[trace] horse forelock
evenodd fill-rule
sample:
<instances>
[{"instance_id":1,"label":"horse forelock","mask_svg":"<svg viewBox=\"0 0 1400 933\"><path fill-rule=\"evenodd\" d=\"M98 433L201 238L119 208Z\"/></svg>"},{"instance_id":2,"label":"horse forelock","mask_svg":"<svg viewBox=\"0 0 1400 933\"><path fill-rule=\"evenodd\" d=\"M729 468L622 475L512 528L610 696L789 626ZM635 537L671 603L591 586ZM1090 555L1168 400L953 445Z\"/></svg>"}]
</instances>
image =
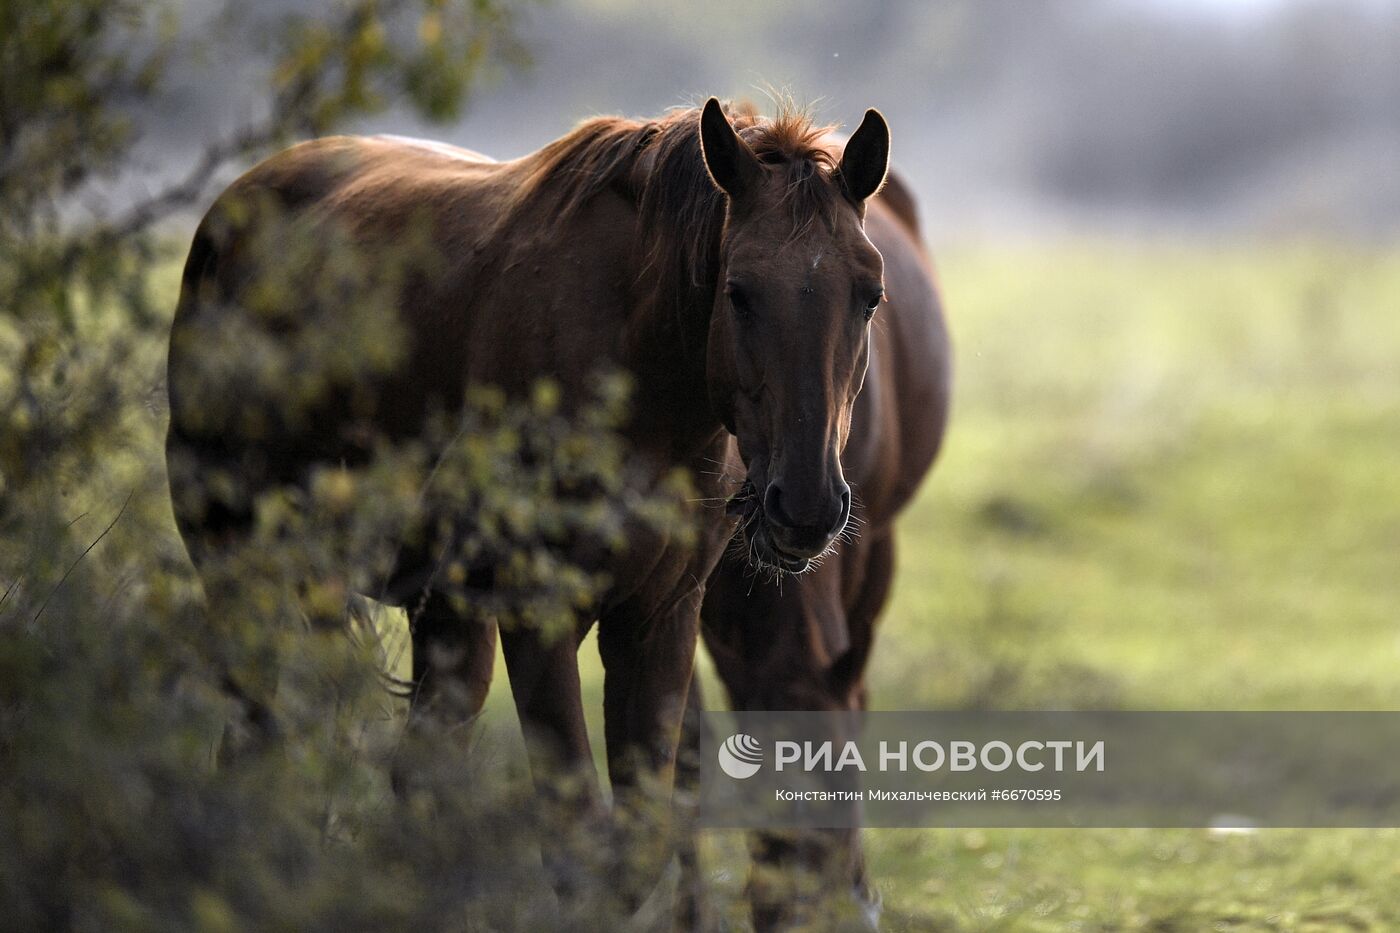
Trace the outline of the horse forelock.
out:
<instances>
[{"instance_id":1,"label":"horse forelock","mask_svg":"<svg viewBox=\"0 0 1400 933\"><path fill-rule=\"evenodd\" d=\"M806 112L784 103L775 119L759 122L741 134L762 163L778 167L783 172L784 184L783 200L789 207L794 239L807 230L814 221L821 220L834 229L836 213L844 200L834 177L838 159L824 143L835 127L815 124Z\"/></svg>"}]
</instances>

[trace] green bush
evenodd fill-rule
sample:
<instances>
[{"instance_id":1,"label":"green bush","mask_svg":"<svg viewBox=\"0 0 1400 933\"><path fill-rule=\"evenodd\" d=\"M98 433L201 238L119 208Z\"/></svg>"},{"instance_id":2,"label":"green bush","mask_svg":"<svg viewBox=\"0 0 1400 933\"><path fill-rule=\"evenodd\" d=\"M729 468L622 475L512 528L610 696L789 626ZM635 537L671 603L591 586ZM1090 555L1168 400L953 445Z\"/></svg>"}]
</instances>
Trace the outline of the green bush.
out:
<instances>
[{"instance_id":1,"label":"green bush","mask_svg":"<svg viewBox=\"0 0 1400 933\"><path fill-rule=\"evenodd\" d=\"M327 16L283 22L269 70L270 104L264 119L211 144L187 177L112 216L83 217L82 198L125 168L133 138L126 112L162 92L160 78L180 49L166 17L142 4L84 0L21 0L0 6L0 507L0 896L6 929L535 929L560 922L539 869L536 834L586 832L538 803L524 804L529 785L488 748L463 754L467 737L448 707L406 732L405 702L389 689L404 648L362 611L348 625L315 625L318 616L342 618L381 583L398 547L429 541L441 550L440 579L473 614L554 631L593 600L604 582L569 557L580 538L615 547L627 522L675 522L685 483L636 494L616 428L626 409L626 380L600 375L593 399L564 402L548 382L525 400L482 389L408 443L375 442L368 462L322 471L300 487L241 489L238 475L171 476L177 495L247 499L257 517L248 541L193 573L173 525L161 441L166 415L162 377L176 258L157 225L173 212L205 202L219 169L285 141L405 99L430 118L453 114L484 63L511 51L508 8L492 0L358 0L328 8ZM230 394L278 393L309 403L326 387L393 365L397 340L385 311L396 269L378 256L379 282L356 278L365 267L344 244L317 243L318 260L287 254L285 243L269 245L286 269L319 268L315 286L344 292L333 340L313 326L291 341L270 339L281 294L309 284L268 275L237 334L216 334L200 380L178 387L186 402L217 424ZM231 662L274 687L279 742L218 763L218 746L239 733L241 709L222 689ZM571 908L596 926L621 909L604 885L584 888ZM240 612L228 625L209 625L204 590L236 590ZM468 566L487 557L501 569L488 592L467 590ZM391 769L414 777L396 794Z\"/></svg>"}]
</instances>

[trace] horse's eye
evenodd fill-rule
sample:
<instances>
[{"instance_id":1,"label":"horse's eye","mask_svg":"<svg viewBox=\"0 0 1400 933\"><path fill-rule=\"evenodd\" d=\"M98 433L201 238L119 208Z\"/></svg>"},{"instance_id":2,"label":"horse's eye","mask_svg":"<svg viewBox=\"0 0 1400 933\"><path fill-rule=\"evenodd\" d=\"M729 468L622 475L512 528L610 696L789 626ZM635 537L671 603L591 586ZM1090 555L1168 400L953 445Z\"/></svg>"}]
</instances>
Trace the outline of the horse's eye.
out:
<instances>
[{"instance_id":1,"label":"horse's eye","mask_svg":"<svg viewBox=\"0 0 1400 933\"><path fill-rule=\"evenodd\" d=\"M868 301L863 310L864 317L866 321L870 321L873 317L877 310L879 305L883 298L883 294L879 294L874 296Z\"/></svg>"},{"instance_id":2,"label":"horse's eye","mask_svg":"<svg viewBox=\"0 0 1400 933\"><path fill-rule=\"evenodd\" d=\"M736 314L742 317L747 317L751 315L751 305L745 292L737 285L730 283L726 288L726 293Z\"/></svg>"}]
</instances>

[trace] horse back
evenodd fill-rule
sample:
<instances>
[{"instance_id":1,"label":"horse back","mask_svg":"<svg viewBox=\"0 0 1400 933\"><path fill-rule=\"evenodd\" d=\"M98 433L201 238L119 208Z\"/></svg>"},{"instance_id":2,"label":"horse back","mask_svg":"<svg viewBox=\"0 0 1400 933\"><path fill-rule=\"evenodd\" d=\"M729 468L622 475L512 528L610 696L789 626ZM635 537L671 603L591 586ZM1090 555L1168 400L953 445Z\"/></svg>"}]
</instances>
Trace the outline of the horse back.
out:
<instances>
[{"instance_id":1,"label":"horse back","mask_svg":"<svg viewBox=\"0 0 1400 933\"><path fill-rule=\"evenodd\" d=\"M506 168L402 142L375 138L331 137L296 145L263 161L236 180L217 198L198 226L185 264L166 366L171 411L166 450L195 479L220 467L248 481L249 491L301 481L317 462L354 464L365 459L377 437L411 436L431 410L450 409L460 400L466 377L463 348L469 337L469 286L455 257L472 251L474 243L489 236L500 185L491 178ZM326 365L308 373L303 359L326 360Z\"/></svg>"},{"instance_id":2,"label":"horse back","mask_svg":"<svg viewBox=\"0 0 1400 933\"><path fill-rule=\"evenodd\" d=\"M540 377L554 377L568 399L585 399L591 376L616 364L631 278L622 271L630 253L634 208L619 195L600 196L560 222L516 196L532 167L528 159L494 164L467 151L384 138L335 137L301 144L261 162L222 193L199 225L186 264L171 337L167 374L171 413L166 447L178 522L185 533L200 531L204 478L218 471L239 478L249 502L261 489L302 483L317 466L366 463L379 441L419 437L429 415L459 410L469 384L488 384L520 396ZM295 365L274 379L255 364L259 353L274 361L280 353ZM295 366L297 360L325 360L330 371L307 373ZM247 522L248 514L235 514L228 523Z\"/></svg>"}]
</instances>

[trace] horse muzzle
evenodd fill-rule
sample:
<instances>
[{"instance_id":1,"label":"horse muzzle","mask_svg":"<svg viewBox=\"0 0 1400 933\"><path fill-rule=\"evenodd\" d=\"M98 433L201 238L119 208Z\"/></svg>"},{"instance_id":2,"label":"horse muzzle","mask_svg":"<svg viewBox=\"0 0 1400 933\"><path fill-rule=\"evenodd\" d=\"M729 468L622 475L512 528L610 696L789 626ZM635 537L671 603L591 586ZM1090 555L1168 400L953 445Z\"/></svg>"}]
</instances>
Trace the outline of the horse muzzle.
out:
<instances>
[{"instance_id":1,"label":"horse muzzle","mask_svg":"<svg viewBox=\"0 0 1400 933\"><path fill-rule=\"evenodd\" d=\"M775 550L791 560L810 560L823 554L843 531L849 519L851 506L850 488L844 482L821 504L800 509L794 508L792 496L784 491L778 480L769 483L763 498L762 509L769 538Z\"/></svg>"},{"instance_id":2,"label":"horse muzzle","mask_svg":"<svg viewBox=\"0 0 1400 933\"><path fill-rule=\"evenodd\" d=\"M825 553L845 528L850 516L850 489L843 481L837 493L823 507L816 522L804 524L792 515L780 485L775 482L768 484L762 498L758 496L756 483L747 479L742 488L727 504L727 514L740 520L740 532L747 547L750 561L762 567L789 573L801 573L809 568L813 560Z\"/></svg>"}]
</instances>

